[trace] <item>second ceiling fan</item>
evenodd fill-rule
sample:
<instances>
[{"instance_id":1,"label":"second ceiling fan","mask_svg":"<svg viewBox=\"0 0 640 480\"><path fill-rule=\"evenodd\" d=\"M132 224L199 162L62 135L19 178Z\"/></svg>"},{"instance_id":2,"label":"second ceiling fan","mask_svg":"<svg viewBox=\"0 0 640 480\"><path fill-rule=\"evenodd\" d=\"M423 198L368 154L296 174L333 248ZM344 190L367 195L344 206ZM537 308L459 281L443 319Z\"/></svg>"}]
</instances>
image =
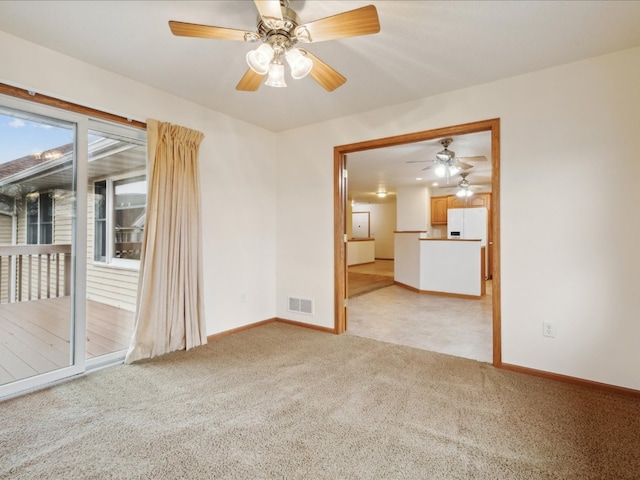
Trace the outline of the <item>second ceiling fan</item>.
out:
<instances>
[{"instance_id":1,"label":"second ceiling fan","mask_svg":"<svg viewBox=\"0 0 640 480\"><path fill-rule=\"evenodd\" d=\"M280 87L286 86L284 78L284 59L289 64L293 79L302 78L308 74L327 91L332 91L347 82L345 77L305 49L296 47L297 43L314 43L341 38L372 34L381 31L376 6L370 5L307 23L302 24L296 12L289 8L289 0L253 0L259 13L256 31L251 31L173 21L169 21L169 27L174 35L180 36L206 38L261 43L257 48L249 52L246 57L249 68L235 88L239 91L257 91L266 75L266 85Z\"/></svg>"},{"instance_id":2,"label":"second ceiling fan","mask_svg":"<svg viewBox=\"0 0 640 480\"><path fill-rule=\"evenodd\" d=\"M406 163L419 163L428 162L431 164L421 170L427 170L433 168L436 176L440 178L447 177L447 179L465 170L472 168L474 166L466 162L488 161L486 157L482 156L460 157L456 157L455 153L447 148L453 142L453 138L444 138L438 142L445 148L441 151L437 152L433 160L411 160Z\"/></svg>"}]
</instances>

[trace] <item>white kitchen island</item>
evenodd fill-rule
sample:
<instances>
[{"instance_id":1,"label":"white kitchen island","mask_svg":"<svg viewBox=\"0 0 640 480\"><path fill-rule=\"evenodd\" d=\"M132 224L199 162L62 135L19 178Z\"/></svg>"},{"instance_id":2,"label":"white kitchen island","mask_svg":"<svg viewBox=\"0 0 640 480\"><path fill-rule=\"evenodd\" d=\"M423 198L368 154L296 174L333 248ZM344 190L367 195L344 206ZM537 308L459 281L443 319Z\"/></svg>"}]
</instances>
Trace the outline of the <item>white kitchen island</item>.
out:
<instances>
[{"instance_id":1,"label":"white kitchen island","mask_svg":"<svg viewBox=\"0 0 640 480\"><path fill-rule=\"evenodd\" d=\"M479 298L485 294L484 261L484 248L481 244L481 240L462 240L425 238L425 232L400 232L395 232L395 265L394 278L397 283L410 289L424 293L433 293L468 298Z\"/></svg>"}]
</instances>

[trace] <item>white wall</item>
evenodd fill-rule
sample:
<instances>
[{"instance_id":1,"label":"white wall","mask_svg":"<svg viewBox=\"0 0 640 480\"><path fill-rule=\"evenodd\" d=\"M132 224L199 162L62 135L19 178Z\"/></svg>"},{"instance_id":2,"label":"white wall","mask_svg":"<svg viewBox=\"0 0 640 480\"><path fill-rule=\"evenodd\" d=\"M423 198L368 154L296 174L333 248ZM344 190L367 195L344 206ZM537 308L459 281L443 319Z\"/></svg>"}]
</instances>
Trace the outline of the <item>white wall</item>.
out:
<instances>
[{"instance_id":1,"label":"white wall","mask_svg":"<svg viewBox=\"0 0 640 480\"><path fill-rule=\"evenodd\" d=\"M356 203L353 209L355 211L370 212L370 235L375 238L375 259L394 259L394 231L396 228L396 200L383 203Z\"/></svg>"},{"instance_id":2,"label":"white wall","mask_svg":"<svg viewBox=\"0 0 640 480\"><path fill-rule=\"evenodd\" d=\"M640 173L640 134L640 47L584 61L366 113L284 132L278 140L289 148L279 151L278 176L277 315L286 318L285 296L295 292L316 299L316 318L295 318L319 326L333 327L333 146L501 117L502 354L503 362L640 390L640 315L640 256L637 252L640 224L636 183ZM542 320L555 321L558 335L554 339L542 336ZM301 229L308 233L308 242L297 242L295 233ZM343 88L358 88L348 83Z\"/></svg>"},{"instance_id":3,"label":"white wall","mask_svg":"<svg viewBox=\"0 0 640 480\"><path fill-rule=\"evenodd\" d=\"M106 71L0 32L0 81L91 107L143 121L153 118L199 130L205 134L200 150L200 166L203 212L205 307L208 335L275 317L275 253L276 235L275 186L277 138L275 134Z\"/></svg>"},{"instance_id":4,"label":"white wall","mask_svg":"<svg viewBox=\"0 0 640 480\"><path fill-rule=\"evenodd\" d=\"M397 231L427 231L430 225L430 201L429 188L422 186L416 186L412 187L401 187L397 189Z\"/></svg>"},{"instance_id":5,"label":"white wall","mask_svg":"<svg viewBox=\"0 0 640 480\"><path fill-rule=\"evenodd\" d=\"M394 281L413 288L420 290L421 273L420 250L420 233L416 232L406 232L400 232L395 234L395 250L394 273Z\"/></svg>"}]
</instances>

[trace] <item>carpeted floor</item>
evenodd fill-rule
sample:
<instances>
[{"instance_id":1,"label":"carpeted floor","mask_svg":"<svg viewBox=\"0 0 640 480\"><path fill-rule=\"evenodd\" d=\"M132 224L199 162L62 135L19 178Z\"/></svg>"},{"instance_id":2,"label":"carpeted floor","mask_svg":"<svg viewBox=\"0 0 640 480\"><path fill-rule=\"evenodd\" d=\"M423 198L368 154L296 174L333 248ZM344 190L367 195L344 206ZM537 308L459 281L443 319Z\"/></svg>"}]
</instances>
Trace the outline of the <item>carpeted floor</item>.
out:
<instances>
[{"instance_id":1,"label":"carpeted floor","mask_svg":"<svg viewBox=\"0 0 640 480\"><path fill-rule=\"evenodd\" d=\"M536 479L640 479L640 400L495 369L488 364L347 335L337 336L275 322L230 336L203 347L128 366L122 365L99 371L54 387L0 403L0 478L47 479L193 479Z\"/></svg>"}]
</instances>

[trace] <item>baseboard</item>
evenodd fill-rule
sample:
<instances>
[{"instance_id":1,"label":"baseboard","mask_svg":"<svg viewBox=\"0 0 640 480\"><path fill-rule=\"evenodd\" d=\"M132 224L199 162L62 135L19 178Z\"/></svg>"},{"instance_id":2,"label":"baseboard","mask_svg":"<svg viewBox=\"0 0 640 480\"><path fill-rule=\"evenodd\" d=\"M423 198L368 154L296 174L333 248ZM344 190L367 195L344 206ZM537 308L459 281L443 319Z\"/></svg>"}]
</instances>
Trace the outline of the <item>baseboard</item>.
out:
<instances>
[{"instance_id":1,"label":"baseboard","mask_svg":"<svg viewBox=\"0 0 640 480\"><path fill-rule=\"evenodd\" d=\"M411 291L417 293L448 297L454 298L467 299L481 299L482 295L478 296L465 294L459 294L453 293L422 290L416 288L400 282L396 281L394 283L399 286L403 288Z\"/></svg>"},{"instance_id":2,"label":"baseboard","mask_svg":"<svg viewBox=\"0 0 640 480\"><path fill-rule=\"evenodd\" d=\"M217 340L221 338L268 324L277 322L320 331L327 333L335 334L335 329L331 328L317 326L295 321L275 317L240 327L207 336L207 341L210 342Z\"/></svg>"},{"instance_id":3,"label":"baseboard","mask_svg":"<svg viewBox=\"0 0 640 480\"><path fill-rule=\"evenodd\" d=\"M416 293L421 293L419 289L397 281L394 281L395 285L399 285L398 286Z\"/></svg>"},{"instance_id":4,"label":"baseboard","mask_svg":"<svg viewBox=\"0 0 640 480\"><path fill-rule=\"evenodd\" d=\"M269 319L250 324L244 326L214 334L207 336L207 341L210 342L231 335L247 330L267 324L276 322L278 320L275 318Z\"/></svg>"},{"instance_id":5,"label":"baseboard","mask_svg":"<svg viewBox=\"0 0 640 480\"><path fill-rule=\"evenodd\" d=\"M287 324L300 327L307 328L327 333L335 334L336 332L334 328L323 327L304 323L285 319L281 318L276 318L276 322L284 323Z\"/></svg>"},{"instance_id":6,"label":"baseboard","mask_svg":"<svg viewBox=\"0 0 640 480\"><path fill-rule=\"evenodd\" d=\"M497 368L547 379L576 385L622 395L640 398L640 390L632 389L588 380L520 366L506 363L502 363L495 368ZM326 333L336 334L335 329L308 324L301 322L276 317L272 318L208 336L206 341L211 342L221 338L264 325L277 322L299 327L312 329ZM396 282L398 285L417 292L421 292L409 286Z\"/></svg>"},{"instance_id":7,"label":"baseboard","mask_svg":"<svg viewBox=\"0 0 640 480\"><path fill-rule=\"evenodd\" d=\"M633 397L640 398L640 390L631 389L627 388L583 379L529 368L516 365L502 363L498 368L515 372L544 378L550 380L573 384L599 390Z\"/></svg>"},{"instance_id":8,"label":"baseboard","mask_svg":"<svg viewBox=\"0 0 640 480\"><path fill-rule=\"evenodd\" d=\"M478 300L482 298L482 295L456 294L458 293L440 292L436 291L420 290L419 293L424 294L454 298L465 299L473 299Z\"/></svg>"}]
</instances>

